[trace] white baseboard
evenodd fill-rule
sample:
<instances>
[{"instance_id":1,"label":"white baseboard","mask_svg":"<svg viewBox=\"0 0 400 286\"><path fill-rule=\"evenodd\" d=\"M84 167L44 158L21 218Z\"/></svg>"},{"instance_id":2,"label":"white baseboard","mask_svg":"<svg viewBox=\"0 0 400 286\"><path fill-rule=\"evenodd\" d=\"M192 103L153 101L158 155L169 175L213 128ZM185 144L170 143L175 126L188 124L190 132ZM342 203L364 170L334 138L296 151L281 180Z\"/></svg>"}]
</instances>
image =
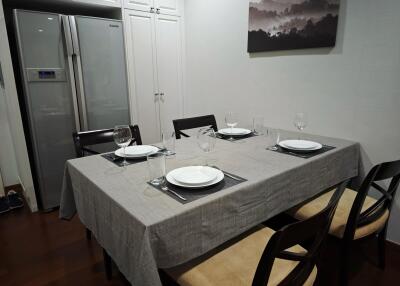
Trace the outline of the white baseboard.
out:
<instances>
[{"instance_id":1,"label":"white baseboard","mask_svg":"<svg viewBox=\"0 0 400 286\"><path fill-rule=\"evenodd\" d=\"M396 245L400 246L400 243L389 239L385 239L391 243L395 244Z\"/></svg>"},{"instance_id":2,"label":"white baseboard","mask_svg":"<svg viewBox=\"0 0 400 286\"><path fill-rule=\"evenodd\" d=\"M18 177L20 185L21 185L23 191L23 195L27 203L29 208L30 208L31 212L36 212L38 211L38 207L36 202L35 195L34 191L32 189L31 191L27 190L22 182L22 180ZM30 199L32 198L32 195L34 199Z\"/></svg>"},{"instance_id":3,"label":"white baseboard","mask_svg":"<svg viewBox=\"0 0 400 286\"><path fill-rule=\"evenodd\" d=\"M5 195L4 186L1 173L0 171L0 197L6 196Z\"/></svg>"}]
</instances>

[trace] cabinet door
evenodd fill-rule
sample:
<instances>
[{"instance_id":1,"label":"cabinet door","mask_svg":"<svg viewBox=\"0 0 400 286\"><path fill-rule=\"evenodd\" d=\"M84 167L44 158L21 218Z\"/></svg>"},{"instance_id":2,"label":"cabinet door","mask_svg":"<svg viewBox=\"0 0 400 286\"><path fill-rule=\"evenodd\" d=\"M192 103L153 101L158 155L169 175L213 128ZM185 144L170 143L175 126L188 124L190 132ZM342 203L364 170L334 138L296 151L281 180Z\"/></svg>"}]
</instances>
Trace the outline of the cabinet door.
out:
<instances>
[{"instance_id":1,"label":"cabinet door","mask_svg":"<svg viewBox=\"0 0 400 286\"><path fill-rule=\"evenodd\" d=\"M153 9L154 7L154 0L124 0L125 8L137 10L141 11L150 12L152 7Z\"/></svg>"},{"instance_id":2,"label":"cabinet door","mask_svg":"<svg viewBox=\"0 0 400 286\"><path fill-rule=\"evenodd\" d=\"M134 121L139 125L143 142L147 144L158 142L160 141L159 112L159 106L158 99L155 95L158 89L157 84L156 62L155 39L154 14L137 11L130 11L126 10L125 17L125 25L127 36L127 50L129 66L128 72L130 87L132 109L134 112Z\"/></svg>"},{"instance_id":3,"label":"cabinet door","mask_svg":"<svg viewBox=\"0 0 400 286\"><path fill-rule=\"evenodd\" d=\"M180 16L181 11L181 0L154 0L155 2L155 8L159 9L159 13L165 15L173 15Z\"/></svg>"},{"instance_id":4,"label":"cabinet door","mask_svg":"<svg viewBox=\"0 0 400 286\"><path fill-rule=\"evenodd\" d=\"M117 7L121 7L121 0L75 0L75 2L87 3L90 4L104 6Z\"/></svg>"},{"instance_id":5,"label":"cabinet door","mask_svg":"<svg viewBox=\"0 0 400 286\"><path fill-rule=\"evenodd\" d=\"M173 129L172 122L173 119L181 118L183 113L182 80L182 61L181 22L180 17L164 15L157 15L156 19L157 64L159 90L160 94L165 94L160 97L161 103L160 117L161 119L161 125L163 132L169 132Z\"/></svg>"}]
</instances>

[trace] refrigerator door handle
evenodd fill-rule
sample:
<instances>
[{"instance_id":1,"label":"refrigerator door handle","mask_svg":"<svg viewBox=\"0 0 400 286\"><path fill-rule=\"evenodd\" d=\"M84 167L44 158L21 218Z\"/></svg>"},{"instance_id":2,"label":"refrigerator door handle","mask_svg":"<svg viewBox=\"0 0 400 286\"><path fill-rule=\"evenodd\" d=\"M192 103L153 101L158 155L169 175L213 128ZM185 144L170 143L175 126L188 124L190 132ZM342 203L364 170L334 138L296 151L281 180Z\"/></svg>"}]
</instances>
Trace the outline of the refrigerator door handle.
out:
<instances>
[{"instance_id":1,"label":"refrigerator door handle","mask_svg":"<svg viewBox=\"0 0 400 286\"><path fill-rule=\"evenodd\" d=\"M78 36L76 24L76 21L75 16L68 16L70 24L71 30L72 45L74 50L74 54L77 55L81 54L80 53Z\"/></svg>"},{"instance_id":2,"label":"refrigerator door handle","mask_svg":"<svg viewBox=\"0 0 400 286\"><path fill-rule=\"evenodd\" d=\"M74 51L72 41L72 37L71 33L69 20L68 16L64 15L60 16L62 17L63 32L65 40L66 45L67 55L70 56L74 55Z\"/></svg>"},{"instance_id":3,"label":"refrigerator door handle","mask_svg":"<svg viewBox=\"0 0 400 286\"><path fill-rule=\"evenodd\" d=\"M84 89L83 80L83 75L81 59L80 54L79 41L77 29L76 20L74 16L69 16L70 27L71 27L72 44L74 52L73 62L75 74L76 86L77 95L79 107L80 114L80 118L82 119L83 130L88 130L88 120L86 104Z\"/></svg>"},{"instance_id":4,"label":"refrigerator door handle","mask_svg":"<svg viewBox=\"0 0 400 286\"><path fill-rule=\"evenodd\" d=\"M78 104L75 79L73 64L73 50L71 34L69 19L66 15L62 15L62 32L64 36L66 45L67 56L67 60L68 74L71 92L72 98L73 109L75 122L76 131L79 132L81 131L81 126L80 121Z\"/></svg>"}]
</instances>

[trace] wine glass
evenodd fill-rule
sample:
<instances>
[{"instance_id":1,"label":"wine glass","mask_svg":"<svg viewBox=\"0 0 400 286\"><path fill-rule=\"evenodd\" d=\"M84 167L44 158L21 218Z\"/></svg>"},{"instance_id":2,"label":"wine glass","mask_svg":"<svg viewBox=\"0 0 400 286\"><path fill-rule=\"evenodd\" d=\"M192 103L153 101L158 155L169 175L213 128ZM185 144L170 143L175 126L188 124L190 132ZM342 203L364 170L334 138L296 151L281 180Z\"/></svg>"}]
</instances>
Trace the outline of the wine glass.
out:
<instances>
[{"instance_id":1,"label":"wine glass","mask_svg":"<svg viewBox=\"0 0 400 286\"><path fill-rule=\"evenodd\" d=\"M230 131L231 135L230 138L227 139L230 141L234 141L233 134L233 128L238 125L238 121L235 114L232 112L228 112L225 117L225 121L226 125L230 128L231 132Z\"/></svg>"},{"instance_id":2,"label":"wine glass","mask_svg":"<svg viewBox=\"0 0 400 286\"><path fill-rule=\"evenodd\" d=\"M307 127L308 123L308 118L307 114L303 112L298 112L300 113L296 113L295 117L293 122L295 127L301 132Z\"/></svg>"},{"instance_id":3,"label":"wine glass","mask_svg":"<svg viewBox=\"0 0 400 286\"><path fill-rule=\"evenodd\" d=\"M129 125L119 125L114 128L113 137L116 144L121 148L123 148L124 159L122 163L123 166L127 166L129 164L126 160L125 148L131 143L132 139L132 134Z\"/></svg>"},{"instance_id":4,"label":"wine glass","mask_svg":"<svg viewBox=\"0 0 400 286\"><path fill-rule=\"evenodd\" d=\"M216 136L215 132L213 128L207 127L205 128L200 128L197 133L197 142L200 149L204 151L206 154L214 150L216 142ZM207 160L206 161L206 165L208 165Z\"/></svg>"}]
</instances>

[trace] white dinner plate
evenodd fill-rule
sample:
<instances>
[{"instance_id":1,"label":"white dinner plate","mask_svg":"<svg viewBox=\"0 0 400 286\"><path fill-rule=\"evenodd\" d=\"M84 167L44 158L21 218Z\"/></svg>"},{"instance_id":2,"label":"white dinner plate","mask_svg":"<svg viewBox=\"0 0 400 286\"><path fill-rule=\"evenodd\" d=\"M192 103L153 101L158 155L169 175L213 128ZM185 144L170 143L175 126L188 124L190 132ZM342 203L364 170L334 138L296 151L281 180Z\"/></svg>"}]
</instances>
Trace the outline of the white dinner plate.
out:
<instances>
[{"instance_id":1,"label":"white dinner plate","mask_svg":"<svg viewBox=\"0 0 400 286\"><path fill-rule=\"evenodd\" d=\"M118 157L135 158L139 158L146 157L147 155L155 153L159 151L158 147L147 145L137 145L133 146L129 146L125 148L125 155L123 148L121 148L115 151L115 155L120 156Z\"/></svg>"},{"instance_id":2,"label":"white dinner plate","mask_svg":"<svg viewBox=\"0 0 400 286\"><path fill-rule=\"evenodd\" d=\"M229 135L238 136L242 135L242 136L250 134L252 131L248 129L240 128L226 128L218 130L218 133L225 135Z\"/></svg>"},{"instance_id":3,"label":"white dinner plate","mask_svg":"<svg viewBox=\"0 0 400 286\"><path fill-rule=\"evenodd\" d=\"M188 166L190 167L185 167L177 169L171 172L171 176L178 182L182 184L194 186L203 185L208 183L216 179L217 175L216 169L214 168L202 166Z\"/></svg>"},{"instance_id":4,"label":"white dinner plate","mask_svg":"<svg viewBox=\"0 0 400 286\"><path fill-rule=\"evenodd\" d=\"M297 151L314 151L318 150L322 148L322 146L320 143L306 140L286 140L279 142L279 145L284 148L287 149Z\"/></svg>"},{"instance_id":5,"label":"white dinner plate","mask_svg":"<svg viewBox=\"0 0 400 286\"><path fill-rule=\"evenodd\" d=\"M180 173L182 168L176 169L170 172L166 175L166 180L170 183L177 186L187 188L196 189L208 187L218 183L224 179L224 175L223 172L217 169L209 167L202 167L205 168L213 169L208 171L210 172L214 172L216 178L206 183L199 184L197 185L187 184L180 182L179 182L174 178L175 174Z\"/></svg>"}]
</instances>

